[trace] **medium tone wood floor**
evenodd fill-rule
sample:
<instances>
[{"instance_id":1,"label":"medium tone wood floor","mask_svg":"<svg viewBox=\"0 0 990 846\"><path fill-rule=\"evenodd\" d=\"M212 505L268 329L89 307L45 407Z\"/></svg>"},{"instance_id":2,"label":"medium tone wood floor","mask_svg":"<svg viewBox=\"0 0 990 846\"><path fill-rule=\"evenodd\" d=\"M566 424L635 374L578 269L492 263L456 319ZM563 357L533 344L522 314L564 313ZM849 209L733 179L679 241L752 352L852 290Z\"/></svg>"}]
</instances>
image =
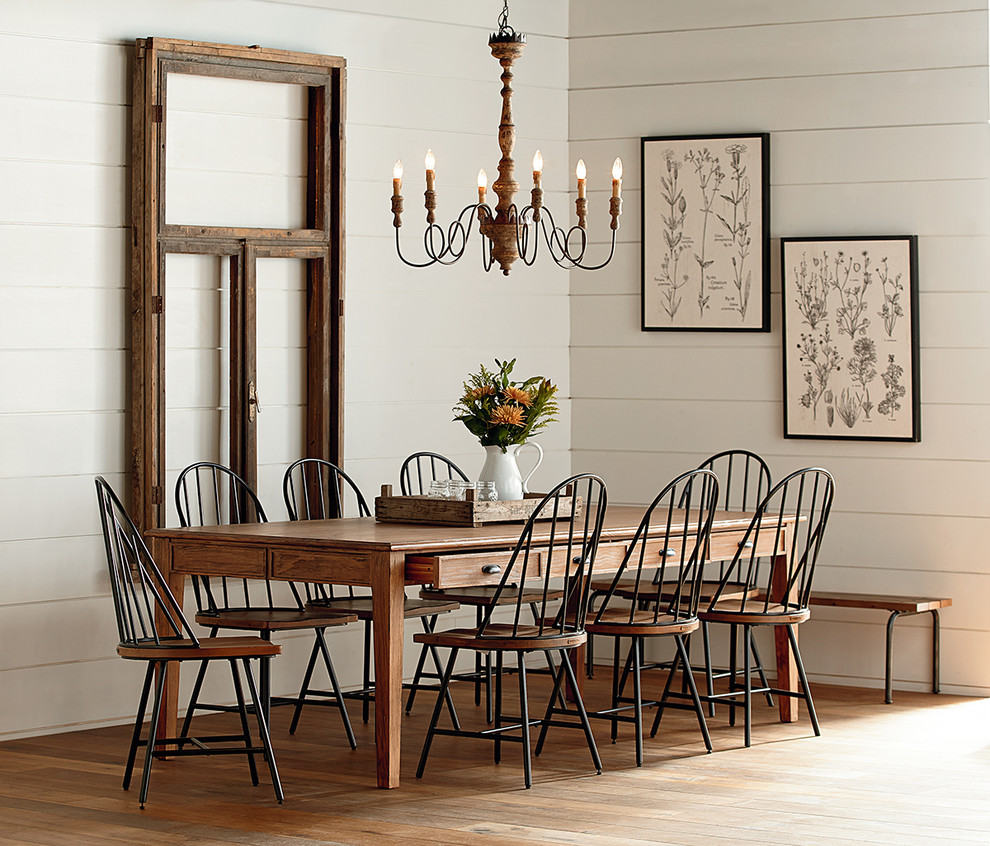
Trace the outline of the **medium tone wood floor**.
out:
<instances>
[{"instance_id":1,"label":"medium tone wood floor","mask_svg":"<svg viewBox=\"0 0 990 846\"><path fill-rule=\"evenodd\" d=\"M277 708L273 718L276 749L287 800L278 807L268 782L252 788L243 757L197 758L155 763L147 810L138 810L136 785L126 794L120 787L127 726L0 743L0 844L199 846L302 846L306 844L585 844L595 846L630 844L990 844L990 700L897 692L894 705L883 705L881 691L818 686L815 690L824 736L815 739L806 718L795 724L779 725L765 704L754 704L754 747L743 749L741 726L727 727L724 708L710 723L716 751L706 756L693 716L682 711L666 714L659 737L646 743L645 766L635 768L631 726L622 726L618 744L609 744L607 723L594 723L606 772L596 777L580 732L553 728L544 754L534 762L534 788L523 789L519 744L504 745L502 765L492 765L490 742L438 737L423 780L413 778L428 715L427 696L403 725L403 786L396 791L375 790L373 731L354 708L359 749L348 749L336 712L312 707L303 716L297 736L288 736L289 708ZM606 704L608 671L601 670L589 685L588 702ZM467 687L459 688L456 699L465 722L481 718ZM531 678L532 699L548 690L545 678ZM227 715L199 717L217 726Z\"/></svg>"}]
</instances>

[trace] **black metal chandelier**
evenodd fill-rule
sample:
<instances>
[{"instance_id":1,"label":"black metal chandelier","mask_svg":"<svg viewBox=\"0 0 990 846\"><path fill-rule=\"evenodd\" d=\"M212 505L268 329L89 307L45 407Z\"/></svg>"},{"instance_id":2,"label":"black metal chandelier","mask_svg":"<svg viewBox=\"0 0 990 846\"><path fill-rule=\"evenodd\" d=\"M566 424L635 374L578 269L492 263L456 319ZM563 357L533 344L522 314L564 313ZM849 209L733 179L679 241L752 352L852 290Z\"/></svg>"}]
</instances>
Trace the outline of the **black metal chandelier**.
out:
<instances>
[{"instance_id":1,"label":"black metal chandelier","mask_svg":"<svg viewBox=\"0 0 990 846\"><path fill-rule=\"evenodd\" d=\"M508 25L508 0L504 0L498 32L492 34L489 41L492 54L502 66L502 105L498 139L502 155L498 165L498 178L491 186L499 201L494 209L486 203L487 177L483 168L478 175L478 202L467 206L446 229L436 223L435 159L431 149L425 157L426 181L425 202L427 225L424 234L425 262L410 261L402 255L399 232L402 225L403 199L401 193L403 170L401 161L397 161L393 173L392 211L398 257L407 265L418 268L453 264L464 254L476 219L481 237L483 267L487 272L496 262L504 275L509 275L512 264L520 258L527 267L535 263L541 238L554 262L565 269L597 270L608 264L613 257L621 207L622 161L616 157L612 170L612 193L610 201L611 243L608 255L601 263L593 265L586 262L587 234L586 166L581 159L576 166L577 189L576 209L577 223L568 229L557 226L551 213L543 204L542 173L544 160L538 149L533 157L531 202L520 210L513 200L520 186L514 179L515 164L512 155L515 142L515 131L511 111L513 64L521 55L527 38Z\"/></svg>"}]
</instances>

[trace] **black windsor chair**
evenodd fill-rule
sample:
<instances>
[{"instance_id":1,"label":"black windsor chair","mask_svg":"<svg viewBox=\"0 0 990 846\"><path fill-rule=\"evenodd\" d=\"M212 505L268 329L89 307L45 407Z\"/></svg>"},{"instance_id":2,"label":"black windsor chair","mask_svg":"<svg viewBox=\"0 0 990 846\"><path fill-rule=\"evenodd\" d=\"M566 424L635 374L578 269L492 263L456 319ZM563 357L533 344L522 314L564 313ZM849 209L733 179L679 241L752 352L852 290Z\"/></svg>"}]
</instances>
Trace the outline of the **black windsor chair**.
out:
<instances>
[{"instance_id":1,"label":"black windsor chair","mask_svg":"<svg viewBox=\"0 0 990 846\"><path fill-rule=\"evenodd\" d=\"M440 454L431 452L419 452L408 456L400 469L400 488L403 495L425 495L432 481L458 478L468 481L466 475L451 460ZM503 606L519 601L519 588L512 586L496 595L495 586L472 586L453 589L438 590L428 587L421 588L420 598L433 601L454 601L460 605L476 608L476 625L480 626L486 610L494 601ZM475 652L475 671L454 674L456 680L473 682L475 687L475 705L481 703L481 686L485 685L487 716L489 724L493 719L491 656ZM406 706L406 714L410 713L416 693L423 679L434 677L424 672L425 653L421 653ZM522 602L529 604L536 621L539 613L538 605L543 595L522 590ZM552 598L559 599L563 593L556 591ZM551 673L554 668L548 653Z\"/></svg>"},{"instance_id":2,"label":"black windsor chair","mask_svg":"<svg viewBox=\"0 0 990 846\"><path fill-rule=\"evenodd\" d=\"M125 768L123 790L129 789L138 746L144 744L145 752L139 802L144 809L149 789L152 760L157 757L230 754L246 754L253 784L259 785L256 756L261 755L267 761L277 801L281 803L284 797L260 695L249 662L257 657L264 666L281 648L259 637L196 637L136 527L104 477L95 478L119 640L117 651L123 659L147 662L147 666ZM241 734L190 737L186 732L179 738L157 738L168 664L188 660L207 662L223 660L230 664ZM238 661L243 668L257 721L261 745L252 741ZM156 671L157 677L146 739L140 737ZM163 631L156 622L156 613L168 623Z\"/></svg>"},{"instance_id":3,"label":"black windsor chair","mask_svg":"<svg viewBox=\"0 0 990 846\"><path fill-rule=\"evenodd\" d=\"M731 685L729 691L704 697L710 702L723 701L730 705L730 724L734 724L735 709L741 705L744 710L746 747L751 746L751 701L753 692L804 698L815 734L820 736L820 729L793 626L810 619L809 601L814 573L834 495L834 480L825 469L807 468L793 472L771 489L759 505L737 553L727 568L707 608L698 613L703 622L742 627L743 686ZM753 688L750 661L753 629L758 626L785 626L800 681L800 692L770 687ZM723 594L740 583L750 588L744 595L729 599ZM736 658L734 654L730 656L730 678L735 678ZM656 718L658 724L663 708L661 701ZM762 558L756 554L758 548L765 550ZM793 521L790 528L785 528L787 520Z\"/></svg>"},{"instance_id":4,"label":"black windsor chair","mask_svg":"<svg viewBox=\"0 0 990 846\"><path fill-rule=\"evenodd\" d=\"M650 504L599 608L587 624L588 635L614 637L613 679L611 707L588 714L611 721L611 740L615 743L619 721L635 723L636 766L643 764L643 708L644 704L641 681L645 640L670 636L676 644L675 658L670 663L664 692L665 696L679 667L690 694L707 750L711 752L712 746L701 701L694 681L685 638L699 628L698 609L710 533L717 503L719 484L717 476L709 470L694 470L683 474L668 484ZM620 640L631 638L630 658L633 689L632 700L622 695L620 676Z\"/></svg>"},{"instance_id":5,"label":"black windsor chair","mask_svg":"<svg viewBox=\"0 0 990 846\"><path fill-rule=\"evenodd\" d=\"M588 581L593 569L607 504L606 486L602 479L592 474L578 474L560 483L543 498L525 525L495 592L495 600L486 606L480 624L474 628L415 634L414 641L452 650L444 672L417 771L417 779L423 775L434 736L447 735L493 740L495 764L500 762L502 741L522 743L525 787L532 786L531 729L538 726L582 727L596 770L601 773L601 762L577 683L567 652L586 642L585 623L588 606ZM463 649L496 654L493 727L479 731L438 728L445 693L449 688L457 655ZM528 652L558 653L551 697L543 719L530 719L525 658ZM513 651L517 657L521 716L517 719L502 714L503 658ZM554 702L563 696L561 687L566 677L574 692L578 724L554 718ZM522 621L522 608L530 603L522 591L510 587L514 585L532 584L533 595L539 595L537 619L529 625ZM584 507L581 514L567 514L561 504L564 496L584 496ZM553 579L563 579L562 603L556 611L549 607L557 591L550 586ZM499 607L510 613L510 621L494 622L492 618ZM508 606L498 601L507 593L515 598ZM553 519L546 530L541 531L537 521ZM549 541L534 536L549 531Z\"/></svg>"},{"instance_id":6,"label":"black windsor chair","mask_svg":"<svg viewBox=\"0 0 990 846\"><path fill-rule=\"evenodd\" d=\"M718 453L706 459L696 469L713 471L719 478L719 499L716 507L721 510L753 513L772 486L770 470L765 460L753 452L744 450L731 450ZM707 694L714 692L714 680L730 676L727 668L713 669L708 624L702 621L701 628L703 643ZM719 585L726 563L721 561L717 579L707 578L700 585L700 604L706 607ZM761 684L766 688L767 680L755 640L752 640L753 670L760 676ZM611 586L610 580L598 579L592 583L592 606ZM748 590L742 585L726 586L722 594L725 599L731 598L733 590L741 596ZM593 673L593 636L589 630L589 644L587 652L589 678ZM631 585L620 582L615 592L626 599L631 599ZM737 647L737 631L733 626L730 630L730 653L735 654ZM669 586L660 594L663 601L671 600ZM628 660L621 679L625 682L630 664ZM715 705L709 702L709 716L715 716ZM660 579L659 570L653 570L652 577L655 582ZM772 696L767 694L768 705L773 706ZM665 669L669 668L669 662L657 665Z\"/></svg>"},{"instance_id":7,"label":"black windsor chair","mask_svg":"<svg viewBox=\"0 0 990 846\"><path fill-rule=\"evenodd\" d=\"M355 482L340 468L328 461L317 458L304 458L288 466L283 479L283 493L289 520L336 519L356 512L356 516L371 517L366 500ZM364 723L368 723L370 702L374 699L374 684L371 677L372 643L372 600L370 596L355 596L353 588L322 584L305 584L307 608L327 608L352 615L364 622L363 685L360 690L343 692L343 697L361 700ZM413 599L406 597L404 604L404 619L421 619L424 631L433 632L439 614L454 611L459 607L456 602ZM327 697L327 692L309 688L321 645L317 641L311 654L289 731L294 733L304 704L308 696ZM439 678L442 667L435 648L423 647L416 673L416 684L422 677ZM427 653L432 654L437 676L425 676L422 670ZM457 720L452 699L448 696L448 704L452 719Z\"/></svg>"},{"instance_id":8,"label":"black windsor chair","mask_svg":"<svg viewBox=\"0 0 990 846\"><path fill-rule=\"evenodd\" d=\"M356 622L357 616L327 609L306 608L297 585L285 582L292 597L287 604L277 602L271 580L223 576L219 577L193 576L193 586L198 608L195 621L209 628L213 637L221 629L254 631L268 641L273 633L312 629L330 679L334 697L351 749L356 748L356 742L325 638L325 630ZM184 469L176 480L175 501L181 527L227 525L268 521L261 502L246 481L227 467L211 462L198 462ZM195 682L182 733L186 733L195 710L228 710L227 706L199 703L199 697L207 667L205 661L201 666ZM263 667L261 679L261 697L268 718L271 704L295 704L295 699L271 696L270 673Z\"/></svg>"}]
</instances>

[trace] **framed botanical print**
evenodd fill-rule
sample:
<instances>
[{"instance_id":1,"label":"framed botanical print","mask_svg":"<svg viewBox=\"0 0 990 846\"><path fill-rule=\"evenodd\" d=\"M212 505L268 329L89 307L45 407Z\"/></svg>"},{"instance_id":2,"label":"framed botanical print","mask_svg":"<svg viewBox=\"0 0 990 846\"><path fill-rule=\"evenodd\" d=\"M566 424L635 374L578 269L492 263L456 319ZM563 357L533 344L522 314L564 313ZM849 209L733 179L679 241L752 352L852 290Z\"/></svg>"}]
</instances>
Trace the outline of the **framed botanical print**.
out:
<instances>
[{"instance_id":1,"label":"framed botanical print","mask_svg":"<svg viewBox=\"0 0 990 846\"><path fill-rule=\"evenodd\" d=\"M770 331L769 190L769 133L651 137L641 139L642 177L642 267L641 324L643 331Z\"/></svg>"},{"instance_id":2,"label":"framed botanical print","mask_svg":"<svg viewBox=\"0 0 990 846\"><path fill-rule=\"evenodd\" d=\"M871 440L920 441L920 380L918 324L917 236L781 238L783 311L784 437Z\"/></svg>"}]
</instances>

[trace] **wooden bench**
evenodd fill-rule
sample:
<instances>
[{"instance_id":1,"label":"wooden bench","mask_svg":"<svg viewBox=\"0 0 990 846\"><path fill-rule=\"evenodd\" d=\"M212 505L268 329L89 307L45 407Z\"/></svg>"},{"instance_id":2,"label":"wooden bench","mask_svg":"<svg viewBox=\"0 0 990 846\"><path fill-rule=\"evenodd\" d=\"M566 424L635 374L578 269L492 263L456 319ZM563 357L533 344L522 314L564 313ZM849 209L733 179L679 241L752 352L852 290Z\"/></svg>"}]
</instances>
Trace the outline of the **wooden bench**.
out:
<instances>
[{"instance_id":1,"label":"wooden bench","mask_svg":"<svg viewBox=\"0 0 990 846\"><path fill-rule=\"evenodd\" d=\"M953 601L949 598L939 598L819 591L812 591L809 605L884 610L890 612L887 622L886 632L885 703L892 704L892 672L893 626L898 617L928 613L932 614L933 638L933 648L932 659L933 674L932 689L933 693L939 693L939 609L951 606Z\"/></svg>"}]
</instances>

